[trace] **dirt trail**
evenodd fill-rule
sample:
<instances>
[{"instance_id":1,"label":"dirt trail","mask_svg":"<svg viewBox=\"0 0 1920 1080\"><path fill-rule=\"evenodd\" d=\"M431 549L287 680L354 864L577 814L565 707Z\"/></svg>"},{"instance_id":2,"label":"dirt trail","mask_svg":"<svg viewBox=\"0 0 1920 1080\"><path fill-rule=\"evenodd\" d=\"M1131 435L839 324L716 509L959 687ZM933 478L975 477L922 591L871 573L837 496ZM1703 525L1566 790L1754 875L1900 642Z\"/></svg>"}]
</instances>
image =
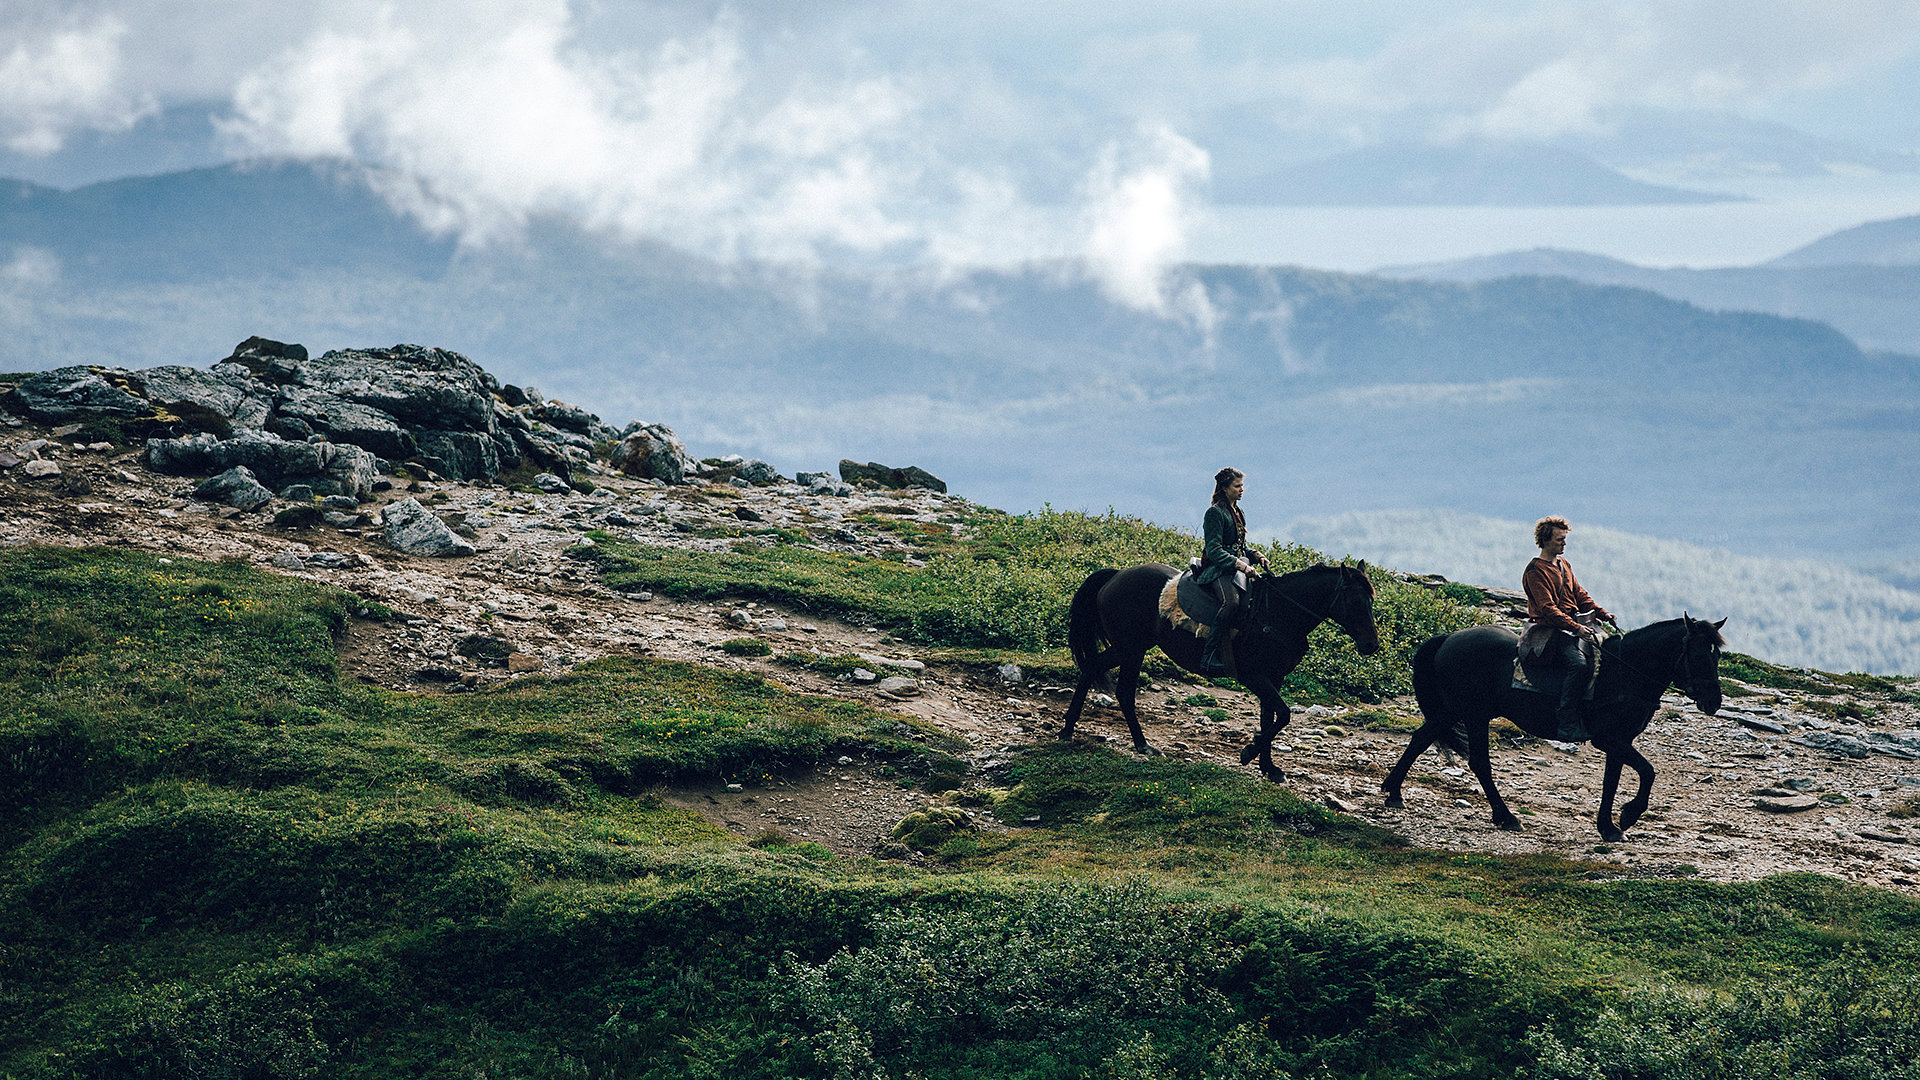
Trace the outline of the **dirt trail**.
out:
<instances>
[{"instance_id":1,"label":"dirt trail","mask_svg":"<svg viewBox=\"0 0 1920 1080\"><path fill-rule=\"evenodd\" d=\"M219 510L191 501L189 482L148 472L135 454L53 450L65 477L82 476L91 490L76 496L14 468L0 474L0 544L106 544L204 559L245 559L280 572L338 585L395 608L401 620L356 623L341 650L347 676L396 689L445 694L512 674L472 663L454 651L459 638L479 631L510 641L520 670L552 672L603 655L644 655L754 671L800 692L853 698L920 718L965 741L975 770L1058 731L1069 687L1007 682L993 672L928 663L874 629L764 604L684 602L613 592L567 552L592 527L652 543L717 549L729 541L698 538L702 526L740 521L745 508L772 526L805 530L818 546L912 558L898 540L849 520L863 509L884 506L892 516L933 523L952 516L961 500L931 493L815 497L796 487L708 493L596 473L594 494L529 496L486 485L426 484L409 493L468 528L480 553L468 559L414 559L388 548L376 526L278 530L266 512ZM1920 735L1920 711L1906 704L1758 689L1709 718L1673 696L1638 744L1659 770L1652 809L1622 844L1603 845L1593 822L1601 772L1598 752L1523 738L1504 738L1495 748L1496 779L1526 828L1518 834L1498 831L1465 764L1433 750L1413 767L1402 811L1384 808L1377 784L1405 744L1405 734L1322 707L1299 711L1275 751L1295 793L1396 831L1418 845L1457 851L1556 854L1608 864L1623 874L1746 880L1786 871L1818 872L1861 883L1920 893L1920 820L1893 816L1920 802L1920 761L1890 753L1815 748L1806 742L1900 744L1865 736ZM730 792L721 778L672 791L668 797L748 837L776 828L848 855L872 854L902 817L935 798L903 786L876 762L849 760L768 786ZM1233 767L1257 725L1257 704L1249 695L1215 690L1225 721L1182 703L1194 688L1156 686L1140 695L1149 742L1168 754ZM865 653L876 680L863 682L725 654L719 643L751 633L780 652ZM1095 704L1080 724L1078 738L1126 744L1126 730L1116 710ZM1814 795L1814 808L1784 813L1759 809L1762 789ZM879 688L885 675L912 678L918 692L896 697ZM0 433L0 449L47 435L30 427ZM1406 699L1375 708L1404 718L1417 713Z\"/></svg>"}]
</instances>

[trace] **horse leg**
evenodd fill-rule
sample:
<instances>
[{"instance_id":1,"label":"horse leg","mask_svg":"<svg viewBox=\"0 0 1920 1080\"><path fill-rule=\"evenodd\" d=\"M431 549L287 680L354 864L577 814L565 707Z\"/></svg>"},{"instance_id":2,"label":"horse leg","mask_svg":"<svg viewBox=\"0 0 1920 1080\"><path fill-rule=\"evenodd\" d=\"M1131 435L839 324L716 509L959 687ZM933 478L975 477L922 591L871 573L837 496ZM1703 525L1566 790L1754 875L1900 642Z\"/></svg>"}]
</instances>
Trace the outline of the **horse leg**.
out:
<instances>
[{"instance_id":1,"label":"horse leg","mask_svg":"<svg viewBox=\"0 0 1920 1080\"><path fill-rule=\"evenodd\" d=\"M1136 708L1136 695L1141 667L1145 657L1144 652L1137 656L1127 656L1120 664L1116 692L1118 703L1132 735L1136 752L1157 756L1162 753L1149 745L1137 717Z\"/></svg>"},{"instance_id":2,"label":"horse leg","mask_svg":"<svg viewBox=\"0 0 1920 1080\"><path fill-rule=\"evenodd\" d=\"M1617 790L1623 762L1617 751L1610 749L1606 751L1603 781L1603 787L1597 819L1597 825L1603 840L1610 843L1620 841L1625 838L1622 829L1615 828L1612 819L1613 804ZM1623 825L1627 816L1623 813Z\"/></svg>"},{"instance_id":3,"label":"horse leg","mask_svg":"<svg viewBox=\"0 0 1920 1080\"><path fill-rule=\"evenodd\" d=\"M1491 807L1494 822L1500 829L1508 831L1520 831L1521 824L1508 808L1497 790L1490 764L1490 723L1483 720L1469 725L1469 754L1471 770L1479 781Z\"/></svg>"},{"instance_id":4,"label":"horse leg","mask_svg":"<svg viewBox=\"0 0 1920 1080\"><path fill-rule=\"evenodd\" d=\"M1448 725L1432 717L1426 717L1411 738L1407 748L1382 782L1381 789L1386 796L1385 805L1390 808L1400 808L1404 806L1401 790L1405 778L1415 760L1437 741Z\"/></svg>"},{"instance_id":5,"label":"horse leg","mask_svg":"<svg viewBox=\"0 0 1920 1080\"><path fill-rule=\"evenodd\" d=\"M1258 758L1260 771L1268 781L1278 783L1284 781L1284 772L1273 762L1271 754L1272 744L1277 735L1290 721L1290 710L1285 701L1276 694L1262 693L1260 697L1262 707L1260 729L1254 738L1241 752L1241 764L1245 765Z\"/></svg>"},{"instance_id":6,"label":"horse leg","mask_svg":"<svg viewBox=\"0 0 1920 1080\"><path fill-rule=\"evenodd\" d=\"M1098 654L1081 667L1078 683L1066 712L1063 726L1058 737L1063 740L1070 740L1080 715L1087 695L1094 682L1106 671L1119 661L1112 660L1115 650L1110 648Z\"/></svg>"},{"instance_id":7,"label":"horse leg","mask_svg":"<svg viewBox=\"0 0 1920 1080\"><path fill-rule=\"evenodd\" d=\"M1649 806L1655 771L1651 762L1629 744L1620 752L1624 762L1634 768L1639 777L1639 787L1636 796L1622 807L1619 817L1619 827L1623 831L1633 826Z\"/></svg>"}]
</instances>

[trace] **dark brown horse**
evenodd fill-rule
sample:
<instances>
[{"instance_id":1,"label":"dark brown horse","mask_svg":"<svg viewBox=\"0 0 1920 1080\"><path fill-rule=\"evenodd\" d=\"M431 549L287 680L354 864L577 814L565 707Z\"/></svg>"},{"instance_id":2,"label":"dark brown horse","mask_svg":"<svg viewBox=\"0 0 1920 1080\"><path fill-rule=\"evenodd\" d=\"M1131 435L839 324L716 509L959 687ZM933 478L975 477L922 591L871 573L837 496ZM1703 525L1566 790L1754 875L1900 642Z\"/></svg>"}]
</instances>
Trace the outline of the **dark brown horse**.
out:
<instances>
[{"instance_id":1,"label":"dark brown horse","mask_svg":"<svg viewBox=\"0 0 1920 1080\"><path fill-rule=\"evenodd\" d=\"M1279 685L1308 652L1308 633L1329 618L1353 638L1362 656L1377 652L1381 645L1372 614L1374 591L1363 562L1356 566L1318 565L1283 575L1254 577L1242 605L1241 630L1233 645L1237 680L1261 702L1260 732L1241 754L1242 765L1258 757L1263 775L1276 782L1284 777L1270 757L1273 738L1290 720L1290 710L1280 696ZM1070 739L1090 688L1106 672L1118 666L1117 699L1139 752L1152 753L1136 716L1135 699L1141 666L1148 651L1157 645L1182 668L1201 674L1202 639L1172 626L1159 612L1161 592L1178 571L1161 564L1143 564L1124 570L1104 569L1091 574L1077 590L1069 614L1069 646L1081 674L1059 738Z\"/></svg>"},{"instance_id":2,"label":"dark brown horse","mask_svg":"<svg viewBox=\"0 0 1920 1080\"><path fill-rule=\"evenodd\" d=\"M1679 687L1709 716L1717 711L1722 701L1717 669L1723 624L1684 618L1659 622L1607 640L1587 717L1592 743L1605 754L1603 793L1598 813L1598 828L1604 840L1617 843L1648 807L1654 774L1651 764L1631 744L1646 728L1668 686ZM1506 717L1532 735L1554 738L1556 696L1511 687L1519 638L1510 631L1494 626L1480 626L1428 639L1415 654L1412 671L1415 694L1425 719L1382 785L1388 807L1402 807L1401 785L1415 758L1436 741L1467 751L1470 765L1490 803L1496 825L1515 832L1521 827L1498 793L1490 767L1489 724L1494 716ZM1612 820L1612 809L1623 764L1632 764L1639 776L1639 790L1621 810L1617 829Z\"/></svg>"}]
</instances>

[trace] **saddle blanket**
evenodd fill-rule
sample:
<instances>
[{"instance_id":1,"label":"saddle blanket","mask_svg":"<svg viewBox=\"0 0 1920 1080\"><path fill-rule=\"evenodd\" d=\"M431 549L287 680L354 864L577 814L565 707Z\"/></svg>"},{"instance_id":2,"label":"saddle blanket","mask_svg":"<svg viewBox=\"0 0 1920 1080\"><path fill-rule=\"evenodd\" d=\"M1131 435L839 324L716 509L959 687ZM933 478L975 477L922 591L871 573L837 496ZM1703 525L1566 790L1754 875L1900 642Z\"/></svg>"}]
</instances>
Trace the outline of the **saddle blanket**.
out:
<instances>
[{"instance_id":1,"label":"saddle blanket","mask_svg":"<svg viewBox=\"0 0 1920 1080\"><path fill-rule=\"evenodd\" d=\"M1219 602L1209 591L1193 582L1193 574L1189 571L1167 582L1162 591L1159 602L1160 615L1174 628L1204 639L1211 634L1211 626L1196 616L1204 616L1208 621L1218 614Z\"/></svg>"}]
</instances>

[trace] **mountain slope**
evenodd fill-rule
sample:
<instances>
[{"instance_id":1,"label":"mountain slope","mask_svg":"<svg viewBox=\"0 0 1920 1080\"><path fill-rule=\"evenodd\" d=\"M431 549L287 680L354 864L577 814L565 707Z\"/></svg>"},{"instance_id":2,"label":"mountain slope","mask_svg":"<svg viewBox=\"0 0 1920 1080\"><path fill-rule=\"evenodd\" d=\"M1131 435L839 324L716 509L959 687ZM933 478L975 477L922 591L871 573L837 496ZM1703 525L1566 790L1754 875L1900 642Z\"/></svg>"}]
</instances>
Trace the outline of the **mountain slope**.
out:
<instances>
[{"instance_id":1,"label":"mountain slope","mask_svg":"<svg viewBox=\"0 0 1920 1080\"><path fill-rule=\"evenodd\" d=\"M1740 197L1681 189L1636 181L1576 151L1528 144L1473 141L1449 145L1395 144L1361 148L1247 177L1221 181L1214 190L1221 202L1254 205L1439 205L1562 206L1674 204L1738 201Z\"/></svg>"}]
</instances>

